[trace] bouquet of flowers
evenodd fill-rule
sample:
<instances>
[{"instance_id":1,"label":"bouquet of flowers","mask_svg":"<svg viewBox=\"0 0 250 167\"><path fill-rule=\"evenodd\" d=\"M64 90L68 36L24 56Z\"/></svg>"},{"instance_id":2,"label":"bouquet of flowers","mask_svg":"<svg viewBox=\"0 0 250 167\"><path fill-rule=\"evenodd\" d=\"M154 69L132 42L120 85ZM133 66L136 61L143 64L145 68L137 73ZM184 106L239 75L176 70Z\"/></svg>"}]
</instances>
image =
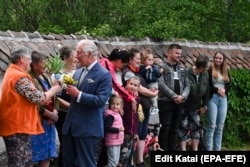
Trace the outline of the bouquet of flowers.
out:
<instances>
[{"instance_id":1,"label":"bouquet of flowers","mask_svg":"<svg viewBox=\"0 0 250 167\"><path fill-rule=\"evenodd\" d=\"M70 85L76 85L78 81L74 80L74 78L70 75L64 75L63 79L63 83Z\"/></svg>"}]
</instances>

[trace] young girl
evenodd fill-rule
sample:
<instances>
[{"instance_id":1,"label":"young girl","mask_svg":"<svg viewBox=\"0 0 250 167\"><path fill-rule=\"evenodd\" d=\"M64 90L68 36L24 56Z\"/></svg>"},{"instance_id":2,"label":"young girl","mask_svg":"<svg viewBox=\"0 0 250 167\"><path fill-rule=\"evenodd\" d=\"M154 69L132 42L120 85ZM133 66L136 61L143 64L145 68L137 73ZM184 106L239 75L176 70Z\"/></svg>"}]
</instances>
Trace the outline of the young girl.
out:
<instances>
[{"instance_id":1,"label":"young girl","mask_svg":"<svg viewBox=\"0 0 250 167\"><path fill-rule=\"evenodd\" d=\"M162 69L158 71L158 70L154 64L153 58L153 54L151 50L151 49L148 48L141 52L141 59L142 65L140 66L140 70L139 72L141 75L145 80L150 90L151 89L158 89L158 86L157 79L161 74ZM157 114L159 110L158 108L157 97L157 96L151 98L151 107L150 111L151 115Z\"/></svg>"},{"instance_id":2,"label":"young girl","mask_svg":"<svg viewBox=\"0 0 250 167\"><path fill-rule=\"evenodd\" d=\"M123 110L124 108L124 113L122 117L123 119L123 124L125 128L125 132L124 130L125 136L124 141L121 147L120 164L118 165L119 167L122 163L122 166L127 166L128 162L129 164L131 159L132 161L133 153L134 153L133 146L135 138L139 138L137 137L138 133L138 120L137 109L136 112L132 110L132 103L130 102L124 101L124 105ZM137 101L139 105L138 91L140 86L140 78L136 76L132 76L126 80L125 88ZM138 109L138 104L137 107Z\"/></svg>"},{"instance_id":3,"label":"young girl","mask_svg":"<svg viewBox=\"0 0 250 167\"><path fill-rule=\"evenodd\" d=\"M123 123L121 115L122 112L123 114L123 100L120 96L116 95L111 95L110 99L109 100L109 109L106 110L105 115L105 145L107 149L108 161L108 167L116 167L118 163L120 155L120 147L123 142L124 138L124 130Z\"/></svg>"}]
</instances>

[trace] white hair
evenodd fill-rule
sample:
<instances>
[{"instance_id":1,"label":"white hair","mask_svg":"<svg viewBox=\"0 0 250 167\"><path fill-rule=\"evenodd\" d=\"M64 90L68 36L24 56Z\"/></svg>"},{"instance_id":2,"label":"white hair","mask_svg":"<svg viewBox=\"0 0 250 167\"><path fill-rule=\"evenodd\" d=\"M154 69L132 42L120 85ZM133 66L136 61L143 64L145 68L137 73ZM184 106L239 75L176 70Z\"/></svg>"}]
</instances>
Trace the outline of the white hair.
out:
<instances>
[{"instance_id":1,"label":"white hair","mask_svg":"<svg viewBox=\"0 0 250 167\"><path fill-rule=\"evenodd\" d=\"M89 54L87 53L90 52L92 53L94 57L98 57L98 49L96 45L92 42L88 42L90 43L86 43L83 47L83 52L85 52L85 54Z\"/></svg>"}]
</instances>

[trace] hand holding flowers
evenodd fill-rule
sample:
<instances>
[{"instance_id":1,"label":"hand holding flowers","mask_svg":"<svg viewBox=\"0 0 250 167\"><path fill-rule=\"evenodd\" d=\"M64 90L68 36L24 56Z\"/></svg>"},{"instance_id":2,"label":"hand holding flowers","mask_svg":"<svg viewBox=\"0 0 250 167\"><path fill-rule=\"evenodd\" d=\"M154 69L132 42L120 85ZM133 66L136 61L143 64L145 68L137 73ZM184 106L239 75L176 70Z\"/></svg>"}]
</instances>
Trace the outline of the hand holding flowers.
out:
<instances>
[{"instance_id":1,"label":"hand holding flowers","mask_svg":"<svg viewBox=\"0 0 250 167\"><path fill-rule=\"evenodd\" d=\"M63 79L63 83L64 83L68 85L76 85L78 81L74 80L74 78L70 75L66 75L68 74L64 75Z\"/></svg>"}]
</instances>

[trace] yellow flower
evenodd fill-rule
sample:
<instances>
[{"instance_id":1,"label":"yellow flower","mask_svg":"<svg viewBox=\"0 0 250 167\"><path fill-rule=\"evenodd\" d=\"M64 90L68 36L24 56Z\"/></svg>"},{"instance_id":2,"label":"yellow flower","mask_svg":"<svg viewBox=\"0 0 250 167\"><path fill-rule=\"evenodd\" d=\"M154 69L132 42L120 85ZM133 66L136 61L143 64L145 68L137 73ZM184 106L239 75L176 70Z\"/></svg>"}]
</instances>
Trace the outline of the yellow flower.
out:
<instances>
[{"instance_id":1,"label":"yellow flower","mask_svg":"<svg viewBox=\"0 0 250 167\"><path fill-rule=\"evenodd\" d=\"M70 75L64 75L63 80L64 83L70 85L76 85L77 83L77 81L73 79L74 78Z\"/></svg>"}]
</instances>

